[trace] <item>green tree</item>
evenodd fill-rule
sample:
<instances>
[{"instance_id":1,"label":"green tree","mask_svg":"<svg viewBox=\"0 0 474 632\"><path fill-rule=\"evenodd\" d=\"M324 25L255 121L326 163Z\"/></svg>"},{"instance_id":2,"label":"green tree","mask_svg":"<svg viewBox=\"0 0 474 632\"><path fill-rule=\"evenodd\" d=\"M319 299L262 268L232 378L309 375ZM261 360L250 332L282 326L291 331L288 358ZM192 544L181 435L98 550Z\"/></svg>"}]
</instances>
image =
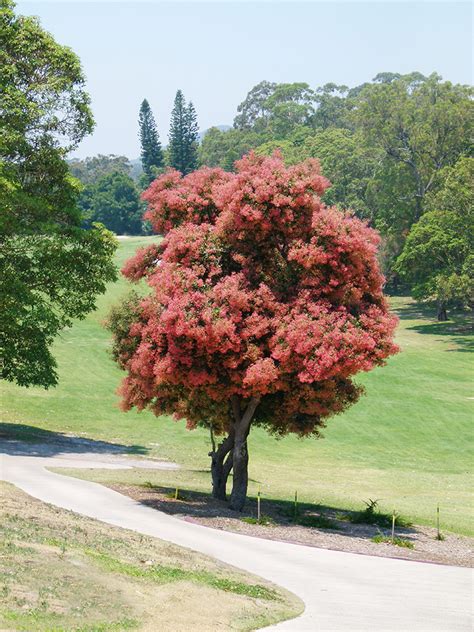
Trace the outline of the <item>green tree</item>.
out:
<instances>
[{"instance_id":1,"label":"green tree","mask_svg":"<svg viewBox=\"0 0 474 632\"><path fill-rule=\"evenodd\" d=\"M350 130L332 127L316 132L305 126L297 130L288 139L280 141L270 141L257 148L256 152L260 154L269 155L277 148L281 151L285 160L286 164L296 164L308 158L318 158L321 164L321 172L331 181L331 187L327 190L322 198L327 205L336 205L342 209L352 208L359 217L374 220L375 209L369 205L370 198L367 193L378 167L377 157L365 148L358 135Z\"/></svg>"},{"instance_id":2,"label":"green tree","mask_svg":"<svg viewBox=\"0 0 474 632\"><path fill-rule=\"evenodd\" d=\"M474 206L474 158L466 156L462 156L452 167L445 167L440 173L440 179L443 184L438 190L427 195L426 200L426 204L427 210L435 210L442 209L456 212L461 215L467 216L473 212Z\"/></svg>"},{"instance_id":3,"label":"green tree","mask_svg":"<svg viewBox=\"0 0 474 632\"><path fill-rule=\"evenodd\" d=\"M460 303L466 306L474 304L474 158L463 157L452 167L448 167L443 170L444 184L438 192L428 196L426 202L430 208L412 228L408 236L403 251L396 262L396 269L402 277L412 284L412 292L415 299L436 300L439 320L447 320L446 311L450 304Z\"/></svg>"},{"instance_id":4,"label":"green tree","mask_svg":"<svg viewBox=\"0 0 474 632\"><path fill-rule=\"evenodd\" d=\"M190 102L187 107L185 113L185 162L186 166L184 171L181 173L188 173L198 168L198 142L199 130L196 111L192 102Z\"/></svg>"},{"instance_id":5,"label":"green tree","mask_svg":"<svg viewBox=\"0 0 474 632\"><path fill-rule=\"evenodd\" d=\"M267 103L268 98L273 94L278 84L266 81L262 81L251 89L242 103L237 108L238 113L234 120L234 128L238 130L245 131L253 130L258 132L266 128L268 124L270 113Z\"/></svg>"},{"instance_id":6,"label":"green tree","mask_svg":"<svg viewBox=\"0 0 474 632\"><path fill-rule=\"evenodd\" d=\"M240 159L245 154L263 143L265 136L253 131L245 131L238 129L231 129L226 131L222 131L215 127L209 129L204 136L198 149L198 160L200 166L219 167L232 172L235 161Z\"/></svg>"},{"instance_id":7,"label":"green tree","mask_svg":"<svg viewBox=\"0 0 474 632\"><path fill-rule=\"evenodd\" d=\"M85 185L94 184L102 177L111 173L118 171L127 175L131 175L132 166L127 157L114 155L104 155L100 154L92 157L87 157L82 160L75 158L68 161L71 174Z\"/></svg>"},{"instance_id":8,"label":"green tree","mask_svg":"<svg viewBox=\"0 0 474 632\"><path fill-rule=\"evenodd\" d=\"M293 131L298 125L311 125L311 120L314 115L314 106L315 94L306 83L286 83L278 84L262 81L249 92L246 98L238 107L238 114L234 120L234 128L243 131L253 131L259 133L269 130L272 136L278 138L283 138Z\"/></svg>"},{"instance_id":9,"label":"green tree","mask_svg":"<svg viewBox=\"0 0 474 632\"><path fill-rule=\"evenodd\" d=\"M131 177L119 171L116 171L101 177L98 182L86 188L81 199L85 219L88 225L97 222L104 224L107 228L117 234L131 234L135 235L143 233L142 224L143 207L139 197L139 193L135 184Z\"/></svg>"},{"instance_id":10,"label":"green tree","mask_svg":"<svg viewBox=\"0 0 474 632\"><path fill-rule=\"evenodd\" d=\"M139 135L141 146L141 158L144 175L149 185L156 175L158 170L164 166L163 154L154 117L148 101L144 99L140 107L139 116Z\"/></svg>"},{"instance_id":11,"label":"green tree","mask_svg":"<svg viewBox=\"0 0 474 632\"><path fill-rule=\"evenodd\" d=\"M418 72L399 77L393 75L386 77L386 73L380 73L378 81L363 88L354 102L354 121L368 145L376 150L382 149L388 162L396 165L408 185L403 192L409 189L409 199L404 201L413 209L410 225L421 217L424 210L425 196L439 185L441 168L454 163L468 148L469 139L472 134L473 115L472 88L443 81L439 75L434 74L426 78Z\"/></svg>"},{"instance_id":12,"label":"green tree","mask_svg":"<svg viewBox=\"0 0 474 632\"><path fill-rule=\"evenodd\" d=\"M269 126L274 137L279 138L285 138L295 130L298 126L311 126L315 111L314 107L315 95L307 83L287 83L283 84L278 84L273 92L265 102L265 107L270 111L269 120Z\"/></svg>"},{"instance_id":13,"label":"green tree","mask_svg":"<svg viewBox=\"0 0 474 632\"><path fill-rule=\"evenodd\" d=\"M182 91L178 90L175 98L174 105L171 116L168 153L170 166L185 174L194 170L197 166L197 151L198 129L196 112L192 103L187 105Z\"/></svg>"},{"instance_id":14,"label":"green tree","mask_svg":"<svg viewBox=\"0 0 474 632\"><path fill-rule=\"evenodd\" d=\"M330 127L343 128L351 126L348 114L351 108L351 102L347 97L348 87L344 85L339 85L332 83L328 83L323 86L316 89L314 99L317 104L317 108L314 114L312 122L313 127L325 129Z\"/></svg>"},{"instance_id":15,"label":"green tree","mask_svg":"<svg viewBox=\"0 0 474 632\"><path fill-rule=\"evenodd\" d=\"M417 71L404 75L391 72L381 72L371 81L350 89L329 82L313 91L304 83L279 84L263 81L253 88L239 106L233 129L223 133L214 128L206 134L199 149L200 165L219 166L232 171L234 161L253 148L258 154L269 155L276 149L280 149L287 164L295 164L311 156L320 159L323 174L333 183L323 197L326 203L353 209L359 217L367 218L383 235L382 259L385 273L396 283L393 266L402 249L411 227L429 207L427 199L443 185L445 166L454 164L459 157L469 152L469 143L472 136L472 88L442 81L438 74L427 77Z\"/></svg>"},{"instance_id":16,"label":"green tree","mask_svg":"<svg viewBox=\"0 0 474 632\"><path fill-rule=\"evenodd\" d=\"M84 89L84 79L78 58L69 48L58 45L34 18L15 15L13 1L3 0L0 6L0 64L1 68L0 137L0 268L2 329L1 336L2 378L25 386L32 385L51 386L56 383L55 361L50 350L54 337L75 318L83 318L95 305L96 296L105 291L106 283L114 279L116 274L112 259L116 246L113 236L101 226L94 226L89 230L81 229L81 215L77 205L79 183L70 175L66 157L93 128L88 96Z\"/></svg>"}]
</instances>

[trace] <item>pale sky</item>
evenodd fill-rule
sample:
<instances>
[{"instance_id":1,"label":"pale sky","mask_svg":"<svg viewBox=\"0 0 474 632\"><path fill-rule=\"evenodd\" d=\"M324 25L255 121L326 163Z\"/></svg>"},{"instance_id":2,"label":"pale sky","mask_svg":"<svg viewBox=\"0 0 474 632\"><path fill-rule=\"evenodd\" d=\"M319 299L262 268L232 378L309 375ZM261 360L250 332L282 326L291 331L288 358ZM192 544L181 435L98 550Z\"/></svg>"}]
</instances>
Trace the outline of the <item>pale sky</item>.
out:
<instances>
[{"instance_id":1,"label":"pale sky","mask_svg":"<svg viewBox=\"0 0 474 632\"><path fill-rule=\"evenodd\" d=\"M468 2L389 2L281 2L277 1L255 2L89 2L29 0L17 2L17 12L39 16L42 24L61 43L69 46L81 57L96 123L95 132L83 141L75 155L81 157L113 153L135 158L139 156L137 129L138 108L144 97L148 99L154 112L163 144L167 145L168 121L176 91L179 87L196 106L200 128L232 123L238 105L254 85L264 79L276 82L304 81L314 88L328 82L354 86L371 79L379 72L388 71L404 73L417 70L425 74L435 71L451 82L472 83L472 5Z\"/></svg>"}]
</instances>

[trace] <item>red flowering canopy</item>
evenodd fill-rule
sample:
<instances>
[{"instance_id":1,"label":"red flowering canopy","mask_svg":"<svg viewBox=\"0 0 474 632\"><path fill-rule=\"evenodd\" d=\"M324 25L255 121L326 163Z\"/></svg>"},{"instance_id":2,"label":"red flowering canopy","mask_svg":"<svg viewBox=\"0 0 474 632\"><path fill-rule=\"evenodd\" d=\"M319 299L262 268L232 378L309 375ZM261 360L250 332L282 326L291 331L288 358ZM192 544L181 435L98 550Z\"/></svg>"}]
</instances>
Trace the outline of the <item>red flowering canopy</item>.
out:
<instances>
[{"instance_id":1,"label":"red flowering canopy","mask_svg":"<svg viewBox=\"0 0 474 632\"><path fill-rule=\"evenodd\" d=\"M168 413L187 420L189 428L203 422L226 438L212 453L214 495L225 498L225 481L232 468L234 483L230 504L239 510L244 505L247 483L247 437L251 424L260 424L277 434L317 435L327 417L342 411L357 400L362 389L351 381L355 374L383 364L386 358L397 351L392 339L397 320L389 312L382 290L383 279L376 259L379 235L351 213L326 207L319 198L330 184L320 173L318 161L312 160L286 168L280 156L262 157L251 154L236 163L236 174L206 167L184 177L172 170L156 179L142 196L148 203L147 217L155 232L166 234L162 242L139 250L122 271L133 282L144 277L152 290L146 297L122 310L121 324L114 326L116 359L128 373L121 388L124 408L149 408L157 415Z\"/></svg>"}]
</instances>

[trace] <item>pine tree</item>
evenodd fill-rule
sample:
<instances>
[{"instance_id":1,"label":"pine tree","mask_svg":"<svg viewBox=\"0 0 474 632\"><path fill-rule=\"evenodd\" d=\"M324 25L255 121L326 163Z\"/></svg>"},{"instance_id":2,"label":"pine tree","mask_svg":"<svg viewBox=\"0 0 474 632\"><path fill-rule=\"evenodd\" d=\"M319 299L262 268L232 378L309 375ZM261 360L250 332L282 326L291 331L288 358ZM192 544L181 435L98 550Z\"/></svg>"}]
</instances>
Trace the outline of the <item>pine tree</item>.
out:
<instances>
[{"instance_id":1,"label":"pine tree","mask_svg":"<svg viewBox=\"0 0 474 632\"><path fill-rule=\"evenodd\" d=\"M187 106L184 96L181 90L177 90L171 117L169 140L169 157L170 165L185 175L197 168L197 151L198 129L196 112L192 103Z\"/></svg>"},{"instance_id":2,"label":"pine tree","mask_svg":"<svg viewBox=\"0 0 474 632\"><path fill-rule=\"evenodd\" d=\"M164 166L163 154L155 121L148 101L144 99L141 105L139 113L139 136L141 144L141 158L144 174L149 184L156 176L156 170Z\"/></svg>"},{"instance_id":3,"label":"pine tree","mask_svg":"<svg viewBox=\"0 0 474 632\"><path fill-rule=\"evenodd\" d=\"M197 146L198 148L198 136L199 130L197 120L197 115L193 104L191 101L186 109L185 121L186 123L185 127L186 153L186 171L183 173L188 173L196 169L198 165Z\"/></svg>"},{"instance_id":4,"label":"pine tree","mask_svg":"<svg viewBox=\"0 0 474 632\"><path fill-rule=\"evenodd\" d=\"M181 90L178 90L175 97L174 105L171 116L169 139L169 160L172 167L184 173L185 163L185 126L186 106L184 96Z\"/></svg>"}]
</instances>

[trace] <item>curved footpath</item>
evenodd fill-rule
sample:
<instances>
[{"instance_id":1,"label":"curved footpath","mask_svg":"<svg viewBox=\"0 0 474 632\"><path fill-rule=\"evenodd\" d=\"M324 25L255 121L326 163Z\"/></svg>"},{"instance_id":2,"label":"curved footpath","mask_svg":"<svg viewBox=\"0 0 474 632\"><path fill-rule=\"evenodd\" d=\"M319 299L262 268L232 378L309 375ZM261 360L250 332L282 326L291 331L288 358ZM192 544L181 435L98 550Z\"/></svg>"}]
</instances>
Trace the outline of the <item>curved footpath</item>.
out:
<instances>
[{"instance_id":1,"label":"curved footpath","mask_svg":"<svg viewBox=\"0 0 474 632\"><path fill-rule=\"evenodd\" d=\"M145 506L104 486L50 472L46 467L124 467L126 460L102 458L98 455L61 453L55 456L24 456L25 451L10 450L12 442L2 442L0 446L0 477L40 500L110 524L154 536L203 553L274 582L299 596L306 605L304 613L298 618L272 626L272 630L291 632L308 631L366 632L370 631L425 632L451 632L471 630L472 573L470 569L345 553L262 539L211 529L186 522Z\"/></svg>"}]
</instances>

